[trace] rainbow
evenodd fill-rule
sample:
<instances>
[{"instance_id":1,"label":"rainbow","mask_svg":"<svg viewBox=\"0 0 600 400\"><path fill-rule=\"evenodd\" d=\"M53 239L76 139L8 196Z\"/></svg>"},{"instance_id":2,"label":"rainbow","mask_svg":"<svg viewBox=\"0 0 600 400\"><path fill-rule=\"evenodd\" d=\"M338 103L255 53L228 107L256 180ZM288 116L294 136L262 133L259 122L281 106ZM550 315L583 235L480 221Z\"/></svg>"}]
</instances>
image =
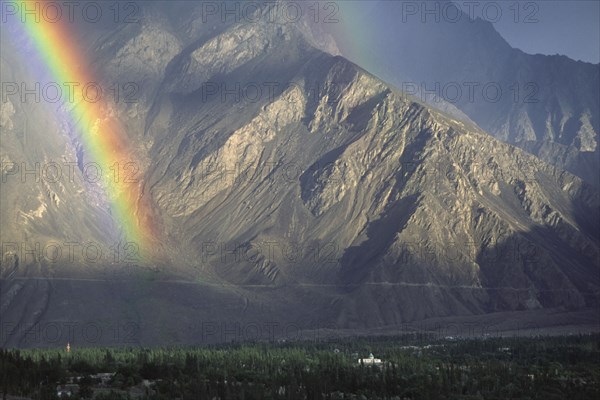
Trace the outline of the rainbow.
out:
<instances>
[{"instance_id":1,"label":"rainbow","mask_svg":"<svg viewBox=\"0 0 600 400\"><path fill-rule=\"evenodd\" d=\"M39 72L51 77L56 84L66 87L73 87L73 83L81 84L71 91L71 107L67 113L71 127L75 127L84 147L87 157L100 167L104 177L110 175L109 179L102 179L102 186L109 201L112 215L115 223L118 227L123 241L136 244L143 256L147 256L156 232L152 222L150 208L143 197L142 182L125 169L141 169L130 148L125 131L117 119L109 113L110 108L106 101L90 101L82 90L76 90L82 86L95 81L87 69L88 64L80 51L66 22L52 22L34 15L28 15L19 21L21 27L34 44L36 54L44 70ZM24 0L15 3L20 6L32 9L39 5L39 1Z\"/></svg>"}]
</instances>

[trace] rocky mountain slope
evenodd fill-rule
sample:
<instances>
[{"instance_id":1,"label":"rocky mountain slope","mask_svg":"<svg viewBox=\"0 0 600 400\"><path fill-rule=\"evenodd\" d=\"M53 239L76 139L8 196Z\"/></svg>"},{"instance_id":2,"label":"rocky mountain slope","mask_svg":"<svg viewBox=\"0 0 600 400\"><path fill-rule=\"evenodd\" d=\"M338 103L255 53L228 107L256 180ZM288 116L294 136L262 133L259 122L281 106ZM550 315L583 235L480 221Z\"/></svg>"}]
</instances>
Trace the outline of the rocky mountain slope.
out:
<instances>
[{"instance_id":1,"label":"rocky mountain slope","mask_svg":"<svg viewBox=\"0 0 600 400\"><path fill-rule=\"evenodd\" d=\"M357 330L396 325L428 318L543 309L579 310L598 307L600 236L598 230L600 193L579 179L487 134L474 125L453 119L392 88L346 59L317 50L298 25L274 23L265 17L239 22L206 21L192 2L185 13L168 16L149 7L140 23L98 31L88 37L90 62L101 82L136 82L138 102L112 104L141 163L143 191L161 226L155 260L63 260L52 262L46 256L27 262L22 252L3 249L1 292L2 319L8 324L1 338L5 345L49 345L50 339L32 333L35 326L73 326L79 343L192 343L287 335L301 329ZM93 192L82 178L64 186L9 179L9 171L3 169L2 196L2 242L92 241L114 249L113 226L98 224L111 214L104 203L87 198ZM28 104L3 103L2 160L88 159L84 151L66 131L52 127L52 110L41 106L37 115ZM23 142L22 122L35 121L27 131L33 141ZM90 323L103 334L90 340ZM10 218L27 213L26 224ZM8 65L16 59L2 54ZM59 342L68 331L61 329Z\"/></svg>"},{"instance_id":2,"label":"rocky mountain slope","mask_svg":"<svg viewBox=\"0 0 600 400\"><path fill-rule=\"evenodd\" d=\"M341 54L360 63L371 72L393 85L416 94L431 105L445 110L456 107L485 130L502 140L520 147L548 162L577 175L595 186L600 185L600 150L598 146L600 129L600 66L572 60L564 56L529 55L511 47L497 32L491 22L497 18L489 9L500 10L501 18L514 20L514 5L497 3L495 9L472 5L473 21L448 0L437 0L429 3L413 3L384 1L341 4L339 12L340 22L356 28L365 24L372 25L368 32L369 42L362 43L357 37L350 41L346 36L347 32L337 28L337 24L320 24L319 29L335 39ZM527 19L542 18L541 13L533 13L530 7L522 10L516 23L533 23ZM360 19L352 22L354 14Z\"/></svg>"}]
</instances>

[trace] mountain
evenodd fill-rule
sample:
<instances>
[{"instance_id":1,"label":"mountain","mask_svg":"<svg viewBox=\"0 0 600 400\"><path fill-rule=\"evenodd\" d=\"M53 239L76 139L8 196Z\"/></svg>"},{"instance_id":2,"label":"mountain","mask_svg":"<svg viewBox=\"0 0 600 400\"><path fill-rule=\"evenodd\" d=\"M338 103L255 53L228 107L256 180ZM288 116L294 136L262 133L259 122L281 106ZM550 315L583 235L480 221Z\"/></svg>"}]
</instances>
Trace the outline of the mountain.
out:
<instances>
[{"instance_id":1,"label":"mountain","mask_svg":"<svg viewBox=\"0 0 600 400\"><path fill-rule=\"evenodd\" d=\"M391 2L387 1L340 3L338 24L318 24L318 30L336 41L340 53L393 85L415 94L433 106L448 112L448 106L456 107L478 125L498 138L522 148L551 164L567 170L596 186L600 185L600 151L598 146L600 127L600 65L571 60L564 56L531 55L511 47L495 29L490 20L496 19L490 10L487 20L480 5L474 5L473 20L449 0L440 0L426 3ZM365 24L371 26L367 33L369 40L348 39L347 35L361 32ZM515 18L510 6L496 5L503 18ZM338 29L340 24L348 25L347 29ZM518 23L532 22L519 19Z\"/></svg>"},{"instance_id":2,"label":"mountain","mask_svg":"<svg viewBox=\"0 0 600 400\"><path fill-rule=\"evenodd\" d=\"M140 161L141 190L160 227L155 258L139 260L52 257L42 251L35 259L26 251L38 243L44 251L50 249L49 243L94 243L112 255L120 239L118 225L101 192L77 167L72 181L55 183L50 179L13 179L13 168L2 169L2 243L18 243L18 248L3 246L0 288L3 345L16 346L113 344L201 343L259 338L308 338L338 332L370 332L374 329L398 330L403 324L446 317L478 322L488 313L503 321L536 315L546 325L566 324L563 319L598 309L600 235L598 231L600 192L576 176L548 164L518 148L495 139L475 125L455 119L390 86L346 59L319 50L303 25L270 21L267 9L251 20L221 22L218 15L209 20L193 2L184 11L167 15L159 6L147 5L140 23L88 30L84 39L90 63L100 83L135 82L136 102L112 102L107 109L127 127L124 133ZM12 102L2 107L2 159L18 164L59 160L81 166L93 159L67 126L56 121L55 105ZM2 53L2 77L16 81L29 79L14 50Z\"/></svg>"}]
</instances>

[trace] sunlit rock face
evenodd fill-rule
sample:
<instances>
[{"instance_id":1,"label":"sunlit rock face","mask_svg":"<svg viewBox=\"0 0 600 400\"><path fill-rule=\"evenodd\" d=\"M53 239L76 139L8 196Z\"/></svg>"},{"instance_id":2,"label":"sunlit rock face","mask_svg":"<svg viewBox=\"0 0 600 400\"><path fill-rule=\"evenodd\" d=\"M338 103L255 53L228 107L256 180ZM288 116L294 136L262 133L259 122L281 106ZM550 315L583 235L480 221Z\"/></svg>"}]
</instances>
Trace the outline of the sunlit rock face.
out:
<instances>
[{"instance_id":1,"label":"sunlit rock face","mask_svg":"<svg viewBox=\"0 0 600 400\"><path fill-rule=\"evenodd\" d=\"M40 345L17 324L101 323L105 330L128 324L127 335L103 335L96 344L123 343L125 337L136 343L192 343L224 339L214 332L207 338L205 324L277 324L281 327L363 330L437 317L545 309L578 310L598 306L599 192L579 178L495 138L468 121L459 121L397 90L346 59L316 49L304 26L278 23L260 15L251 21L199 23L202 16L191 1L180 14L167 16L150 7L138 25L88 33L87 44L100 81L129 82L137 88L135 102L113 101L109 107L126 128L124 134L140 161L141 191L160 227L155 260L129 260L113 256L120 239L110 208L77 167L72 182L12 178L15 170L2 168L2 242L18 243L16 247L3 247L1 313L3 320L16 323L0 338L7 345ZM14 163L61 160L74 164L89 157L49 108L11 102L1 105L2 161ZM84 258L51 260L48 256L33 258L24 253L22 244L71 241L99 243L112 256L99 262ZM3 53L3 79L32 79L20 71L17 54ZM582 146L593 147L593 140L582 134Z\"/></svg>"},{"instance_id":2,"label":"sunlit rock face","mask_svg":"<svg viewBox=\"0 0 600 400\"><path fill-rule=\"evenodd\" d=\"M565 56L530 55L511 47L495 29L489 18L475 11L460 11L456 5L444 0L438 0L426 3L414 3L381 1L341 4L339 14L347 19L356 14L360 15L360 22L340 22L357 29L370 24L368 45L355 40L347 40L345 31L334 24L320 24L319 28L330 34L338 45L340 54L356 62L386 81L415 95L432 106L449 113L462 120L470 119L497 138L522 148L551 164L575 174L594 186L600 186L600 151L598 147L600 131L600 69L598 65L572 60ZM504 18L516 18L507 4L495 6ZM539 18L544 12L538 10L519 17Z\"/></svg>"}]
</instances>

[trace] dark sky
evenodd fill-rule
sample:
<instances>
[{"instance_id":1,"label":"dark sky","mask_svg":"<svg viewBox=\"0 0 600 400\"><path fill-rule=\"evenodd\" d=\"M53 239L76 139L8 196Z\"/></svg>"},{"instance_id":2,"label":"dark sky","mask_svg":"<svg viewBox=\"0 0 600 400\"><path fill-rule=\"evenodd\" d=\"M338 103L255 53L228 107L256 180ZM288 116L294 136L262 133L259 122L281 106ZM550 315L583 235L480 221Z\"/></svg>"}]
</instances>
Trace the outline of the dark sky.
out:
<instances>
[{"instance_id":1,"label":"dark sky","mask_svg":"<svg viewBox=\"0 0 600 400\"><path fill-rule=\"evenodd\" d=\"M497 30L512 46L531 54L539 53L544 54L562 54L574 59L596 63L600 63L600 0L591 0L555 1L551 0L533 1L496 1L484 0L477 2L482 4L479 11L474 11L475 15L494 23ZM454 2L464 9L469 6L467 0L459 0ZM502 16L497 18L495 13L497 4L502 11ZM483 8L485 3L496 3L487 7L484 15Z\"/></svg>"}]
</instances>

